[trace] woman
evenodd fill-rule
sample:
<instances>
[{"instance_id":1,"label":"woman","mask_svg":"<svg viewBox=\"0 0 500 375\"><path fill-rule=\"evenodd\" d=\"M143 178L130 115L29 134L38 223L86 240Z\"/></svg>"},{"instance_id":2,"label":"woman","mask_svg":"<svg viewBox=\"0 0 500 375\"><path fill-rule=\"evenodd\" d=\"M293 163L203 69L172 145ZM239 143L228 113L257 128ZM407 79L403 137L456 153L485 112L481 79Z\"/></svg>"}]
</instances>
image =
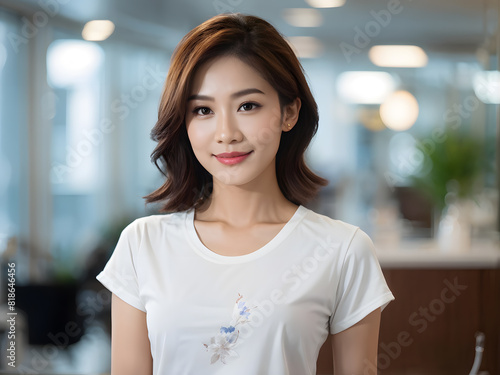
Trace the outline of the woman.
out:
<instances>
[{"instance_id":1,"label":"woman","mask_svg":"<svg viewBox=\"0 0 500 375\"><path fill-rule=\"evenodd\" d=\"M367 374L375 368L381 310L394 298L386 284L369 237L357 227L316 213L303 206L327 181L314 174L304 163L304 152L317 129L318 111L299 62L282 36L268 23L260 18L238 14L223 14L210 19L189 32L174 51L152 137L158 144L151 157L166 177L165 185L146 197L148 202L164 202L165 215L154 215L137 219L124 229L111 259L97 278L112 292L112 374L298 374L315 374L318 352L328 335L332 335L335 374Z\"/></svg>"}]
</instances>

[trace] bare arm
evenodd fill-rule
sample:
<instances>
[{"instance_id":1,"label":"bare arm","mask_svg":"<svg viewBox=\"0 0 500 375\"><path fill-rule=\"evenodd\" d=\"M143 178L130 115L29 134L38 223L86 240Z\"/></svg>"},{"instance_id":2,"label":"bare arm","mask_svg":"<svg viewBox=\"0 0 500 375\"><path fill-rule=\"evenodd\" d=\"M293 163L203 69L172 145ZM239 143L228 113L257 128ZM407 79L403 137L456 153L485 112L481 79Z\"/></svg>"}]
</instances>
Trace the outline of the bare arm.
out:
<instances>
[{"instance_id":1,"label":"bare arm","mask_svg":"<svg viewBox=\"0 0 500 375\"><path fill-rule=\"evenodd\" d=\"M114 294L112 294L112 298L111 313L112 317L111 352L111 375L151 375L153 372L152 359L146 321L146 313L135 308L123 301Z\"/></svg>"},{"instance_id":2,"label":"bare arm","mask_svg":"<svg viewBox=\"0 0 500 375\"><path fill-rule=\"evenodd\" d=\"M381 309L379 308L369 314L359 322L347 329L332 336L332 344L334 368L335 375L353 375L376 374L378 340L381 315Z\"/></svg>"}]
</instances>

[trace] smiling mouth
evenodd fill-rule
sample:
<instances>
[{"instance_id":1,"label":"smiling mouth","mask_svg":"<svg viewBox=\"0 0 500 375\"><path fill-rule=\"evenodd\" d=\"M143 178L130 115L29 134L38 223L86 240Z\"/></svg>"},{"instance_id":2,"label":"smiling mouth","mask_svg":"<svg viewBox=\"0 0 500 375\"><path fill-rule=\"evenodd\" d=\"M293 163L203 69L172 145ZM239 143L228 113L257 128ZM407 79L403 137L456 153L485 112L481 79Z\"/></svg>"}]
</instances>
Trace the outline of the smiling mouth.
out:
<instances>
[{"instance_id":1,"label":"smiling mouth","mask_svg":"<svg viewBox=\"0 0 500 375\"><path fill-rule=\"evenodd\" d=\"M253 151L251 151L247 153L227 153L215 155L216 159L223 164L228 165L232 165L237 164L245 160Z\"/></svg>"},{"instance_id":2,"label":"smiling mouth","mask_svg":"<svg viewBox=\"0 0 500 375\"><path fill-rule=\"evenodd\" d=\"M216 156L218 158L231 158L238 157L250 154L252 151L248 152L245 152L247 153L242 152L220 153L222 154L213 155Z\"/></svg>"}]
</instances>

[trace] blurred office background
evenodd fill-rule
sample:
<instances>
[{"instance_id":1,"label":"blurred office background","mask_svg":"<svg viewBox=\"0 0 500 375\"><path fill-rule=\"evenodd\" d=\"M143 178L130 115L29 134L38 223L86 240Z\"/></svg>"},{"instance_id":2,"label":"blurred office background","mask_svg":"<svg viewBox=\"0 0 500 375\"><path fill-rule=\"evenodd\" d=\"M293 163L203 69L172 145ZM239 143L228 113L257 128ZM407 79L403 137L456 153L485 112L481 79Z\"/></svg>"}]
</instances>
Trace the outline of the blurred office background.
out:
<instances>
[{"instance_id":1,"label":"blurred office background","mask_svg":"<svg viewBox=\"0 0 500 375\"><path fill-rule=\"evenodd\" d=\"M382 268L398 300L383 313L378 369L387 374L467 374L473 363L478 332L486 334L481 370L500 374L500 292L498 230L498 105L500 101L500 78L498 54L500 1L483 1L313 0L270 1L253 0L173 1L91 0L0 0L0 233L2 321L7 315L8 264L14 262L17 293L18 323L17 370L7 367L8 358L0 358L1 368L13 372L96 374L109 372L109 294L94 278L105 264L123 227L138 217L156 213L159 207L146 207L142 197L159 187L163 178L149 160L154 146L148 135L156 120L159 100L173 50L184 34L213 15L224 12L244 12L265 18L287 37L302 63L320 109L320 128L306 155L311 168L331 182L308 207L320 213L358 225L374 238ZM457 278L469 288L452 304L439 299L442 288ZM417 331L409 318L423 306L431 309L424 332ZM320 362L317 373L328 373L328 357ZM4 333L1 352L9 351ZM6 334L9 326L2 322L0 329Z\"/></svg>"}]
</instances>

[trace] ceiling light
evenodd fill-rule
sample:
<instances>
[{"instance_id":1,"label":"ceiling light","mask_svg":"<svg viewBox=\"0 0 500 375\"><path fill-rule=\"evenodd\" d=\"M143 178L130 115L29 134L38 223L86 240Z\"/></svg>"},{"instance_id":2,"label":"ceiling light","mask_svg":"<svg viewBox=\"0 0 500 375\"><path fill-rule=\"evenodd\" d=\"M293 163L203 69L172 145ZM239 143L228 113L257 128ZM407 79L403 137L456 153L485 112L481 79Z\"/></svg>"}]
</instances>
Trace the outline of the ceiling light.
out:
<instances>
[{"instance_id":1,"label":"ceiling light","mask_svg":"<svg viewBox=\"0 0 500 375\"><path fill-rule=\"evenodd\" d=\"M108 38L113 32L115 27L112 21L106 20L94 20L86 23L84 27L82 32L82 36L85 40L90 41L102 41Z\"/></svg>"},{"instance_id":2,"label":"ceiling light","mask_svg":"<svg viewBox=\"0 0 500 375\"><path fill-rule=\"evenodd\" d=\"M428 64L428 58L423 49L417 46L407 45L379 45L377 46L373 46L369 51L369 58L375 65L383 67L404 67L408 68L413 67L422 67Z\"/></svg>"},{"instance_id":3,"label":"ceiling light","mask_svg":"<svg viewBox=\"0 0 500 375\"><path fill-rule=\"evenodd\" d=\"M318 10L314 9L304 8L289 8L283 10L283 17L290 25L298 27L316 27L321 25L323 21L321 14Z\"/></svg>"},{"instance_id":4,"label":"ceiling light","mask_svg":"<svg viewBox=\"0 0 500 375\"><path fill-rule=\"evenodd\" d=\"M349 102L363 104L380 104L395 90L397 82L393 76L387 72L365 71L348 71L339 75L337 82L337 90L340 96L345 100Z\"/></svg>"},{"instance_id":5,"label":"ceiling light","mask_svg":"<svg viewBox=\"0 0 500 375\"><path fill-rule=\"evenodd\" d=\"M412 94L407 91L395 91L380 107L380 115L382 120L387 127L393 130L400 131L406 130L412 127L418 118L419 110L418 102Z\"/></svg>"},{"instance_id":6,"label":"ceiling light","mask_svg":"<svg viewBox=\"0 0 500 375\"><path fill-rule=\"evenodd\" d=\"M102 49L98 44L81 40L72 40L58 39L50 44L47 51L47 75L48 81L53 87L64 88L84 82L90 78L98 70L102 63L104 56Z\"/></svg>"},{"instance_id":7,"label":"ceiling light","mask_svg":"<svg viewBox=\"0 0 500 375\"><path fill-rule=\"evenodd\" d=\"M311 7L318 8L325 8L340 7L344 5L346 1L344 0L306 0L306 1Z\"/></svg>"},{"instance_id":8,"label":"ceiling light","mask_svg":"<svg viewBox=\"0 0 500 375\"><path fill-rule=\"evenodd\" d=\"M298 58L315 58L321 55L324 49L322 44L317 38L304 36L297 36L295 37L289 37L289 44L295 53Z\"/></svg>"}]
</instances>

